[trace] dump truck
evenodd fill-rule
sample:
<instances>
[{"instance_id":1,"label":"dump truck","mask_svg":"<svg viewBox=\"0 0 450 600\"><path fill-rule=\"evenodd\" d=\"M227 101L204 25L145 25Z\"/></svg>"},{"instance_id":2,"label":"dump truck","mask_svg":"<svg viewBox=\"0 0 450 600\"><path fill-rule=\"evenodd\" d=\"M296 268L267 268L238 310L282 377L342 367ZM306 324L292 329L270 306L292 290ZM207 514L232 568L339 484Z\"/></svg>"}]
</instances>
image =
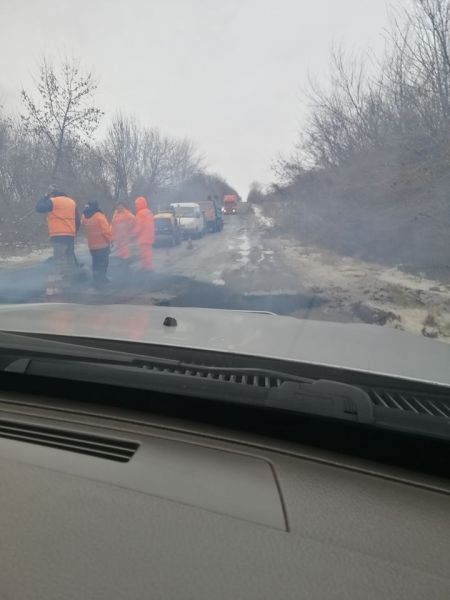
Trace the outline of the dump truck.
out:
<instances>
[{"instance_id":1,"label":"dump truck","mask_svg":"<svg viewBox=\"0 0 450 600\"><path fill-rule=\"evenodd\" d=\"M238 200L237 195L233 194L229 194L224 196L224 200L222 212L225 214L236 214L237 212Z\"/></svg>"}]
</instances>

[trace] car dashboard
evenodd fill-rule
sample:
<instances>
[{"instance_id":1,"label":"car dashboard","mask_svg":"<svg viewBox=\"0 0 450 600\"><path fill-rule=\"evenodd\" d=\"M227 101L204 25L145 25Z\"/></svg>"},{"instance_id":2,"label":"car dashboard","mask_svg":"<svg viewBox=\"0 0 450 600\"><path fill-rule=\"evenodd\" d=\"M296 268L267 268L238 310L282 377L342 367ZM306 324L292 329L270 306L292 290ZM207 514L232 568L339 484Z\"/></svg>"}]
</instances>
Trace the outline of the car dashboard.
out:
<instances>
[{"instance_id":1,"label":"car dashboard","mask_svg":"<svg viewBox=\"0 0 450 600\"><path fill-rule=\"evenodd\" d=\"M6 599L117 598L226 599L303 598L402 598L450 598L448 559L450 555L449 484L447 479L318 448L297 441L156 412L22 393L3 391L0 402L1 533L1 597Z\"/></svg>"}]
</instances>

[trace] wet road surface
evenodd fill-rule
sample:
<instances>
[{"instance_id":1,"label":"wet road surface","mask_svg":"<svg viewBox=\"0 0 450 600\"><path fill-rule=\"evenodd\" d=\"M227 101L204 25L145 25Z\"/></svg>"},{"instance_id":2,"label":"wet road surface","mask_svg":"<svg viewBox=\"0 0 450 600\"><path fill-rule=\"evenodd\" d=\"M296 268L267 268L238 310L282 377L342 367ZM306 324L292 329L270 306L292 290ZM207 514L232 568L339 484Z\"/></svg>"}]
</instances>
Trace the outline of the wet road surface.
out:
<instances>
[{"instance_id":1,"label":"wet road surface","mask_svg":"<svg viewBox=\"0 0 450 600\"><path fill-rule=\"evenodd\" d=\"M78 259L84 266L79 270L80 280L75 286L60 295L53 297L51 301L78 302L96 304L117 303L174 306L188 306L274 312L278 314L295 314L305 316L322 305L324 300L302 288L300 280L267 245L253 214L230 216L226 218L224 230L220 233L208 234L190 244L183 242L179 247L162 247L154 249L154 273L150 274L140 271L136 260L130 269L124 269L119 259L111 255L109 275L111 283L107 290L99 292L91 289L90 258L86 248L80 245L77 250ZM52 263L42 260L25 266L15 265L0 269L0 302L5 303L49 301L45 293L47 277Z\"/></svg>"},{"instance_id":2,"label":"wet road surface","mask_svg":"<svg viewBox=\"0 0 450 600\"><path fill-rule=\"evenodd\" d=\"M346 322L361 322L388 326L450 341L450 285L411 275L398 268L360 261L353 258L334 255L320 248L304 246L300 240L293 240L271 230L272 224L257 212L226 217L224 230L176 247L154 248L154 272L150 274L141 271L136 258L129 269L125 269L118 258L111 256L109 274L111 284L106 291L96 291L92 288L89 253L81 241L77 244L77 255L83 266L78 270L79 280L70 290L50 298L44 293L51 265L40 250L19 259L13 257L0 262L0 303L67 302L90 304L154 305L260 311L305 318Z\"/></svg>"}]
</instances>

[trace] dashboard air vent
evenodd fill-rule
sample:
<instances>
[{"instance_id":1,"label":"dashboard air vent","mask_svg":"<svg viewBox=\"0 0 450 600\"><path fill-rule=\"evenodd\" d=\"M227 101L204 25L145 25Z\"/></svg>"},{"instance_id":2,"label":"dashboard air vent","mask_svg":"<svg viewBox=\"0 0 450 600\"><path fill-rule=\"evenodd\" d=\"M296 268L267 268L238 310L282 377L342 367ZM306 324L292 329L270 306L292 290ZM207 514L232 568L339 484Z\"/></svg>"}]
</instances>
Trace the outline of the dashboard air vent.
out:
<instances>
[{"instance_id":1,"label":"dashboard air vent","mask_svg":"<svg viewBox=\"0 0 450 600\"><path fill-rule=\"evenodd\" d=\"M43 427L37 425L11 421L0 420L0 438L15 440L68 451L102 458L118 462L129 462L137 450L139 445L128 441L108 438L55 428Z\"/></svg>"}]
</instances>

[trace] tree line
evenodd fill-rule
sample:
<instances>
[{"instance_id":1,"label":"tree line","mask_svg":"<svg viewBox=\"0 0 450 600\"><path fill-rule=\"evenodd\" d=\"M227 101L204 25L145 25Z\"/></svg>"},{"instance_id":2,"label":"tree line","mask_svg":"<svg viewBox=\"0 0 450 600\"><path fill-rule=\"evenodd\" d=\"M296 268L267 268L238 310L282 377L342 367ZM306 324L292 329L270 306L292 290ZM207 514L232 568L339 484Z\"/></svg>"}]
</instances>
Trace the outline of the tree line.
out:
<instances>
[{"instance_id":1,"label":"tree line","mask_svg":"<svg viewBox=\"0 0 450 600\"><path fill-rule=\"evenodd\" d=\"M357 162L364 156L385 155L386 159L402 163L424 157L448 156L450 149L450 0L411 0L407 7L391 14L390 24L386 31L386 51L382 59L371 56L357 57L340 48L332 50L330 83L325 87L311 81L306 96L310 107L309 117L292 154L275 162L275 171L280 185L288 185L300 180L311 170L331 170Z\"/></svg>"},{"instance_id":2,"label":"tree line","mask_svg":"<svg viewBox=\"0 0 450 600\"><path fill-rule=\"evenodd\" d=\"M355 55L340 47L332 49L329 78L326 85L310 80L305 93L309 109L294 150L274 163L275 182L265 187L255 182L251 187L248 201L265 204L265 213L274 218L275 227L304 243L325 247L338 254L354 256L365 260L407 265L435 275L437 268L448 272L450 247L447 242L450 225L450 0L405 0L404 7L391 12L389 24L384 32L385 48L380 57L373 54Z\"/></svg>"},{"instance_id":3,"label":"tree line","mask_svg":"<svg viewBox=\"0 0 450 600\"><path fill-rule=\"evenodd\" d=\"M19 116L8 115L0 106L0 202L3 209L0 216L0 241L5 244L18 240L25 243L38 241L43 232L40 219L34 213L34 205L37 199L44 194L50 184L54 184L81 203L97 199L109 213L118 201L128 201L141 194L149 198L152 208L156 210L172 201L189 201L205 199L210 195L220 199L227 193L235 193L234 189L221 177L207 172L203 159L192 141L164 134L157 128L144 127L132 116L119 112L112 117L101 139L96 138L96 132L105 114L96 106L95 95L98 83L92 73L83 71L77 61L66 59L56 65L44 58L40 65L33 90L21 89L22 110Z\"/></svg>"}]
</instances>

